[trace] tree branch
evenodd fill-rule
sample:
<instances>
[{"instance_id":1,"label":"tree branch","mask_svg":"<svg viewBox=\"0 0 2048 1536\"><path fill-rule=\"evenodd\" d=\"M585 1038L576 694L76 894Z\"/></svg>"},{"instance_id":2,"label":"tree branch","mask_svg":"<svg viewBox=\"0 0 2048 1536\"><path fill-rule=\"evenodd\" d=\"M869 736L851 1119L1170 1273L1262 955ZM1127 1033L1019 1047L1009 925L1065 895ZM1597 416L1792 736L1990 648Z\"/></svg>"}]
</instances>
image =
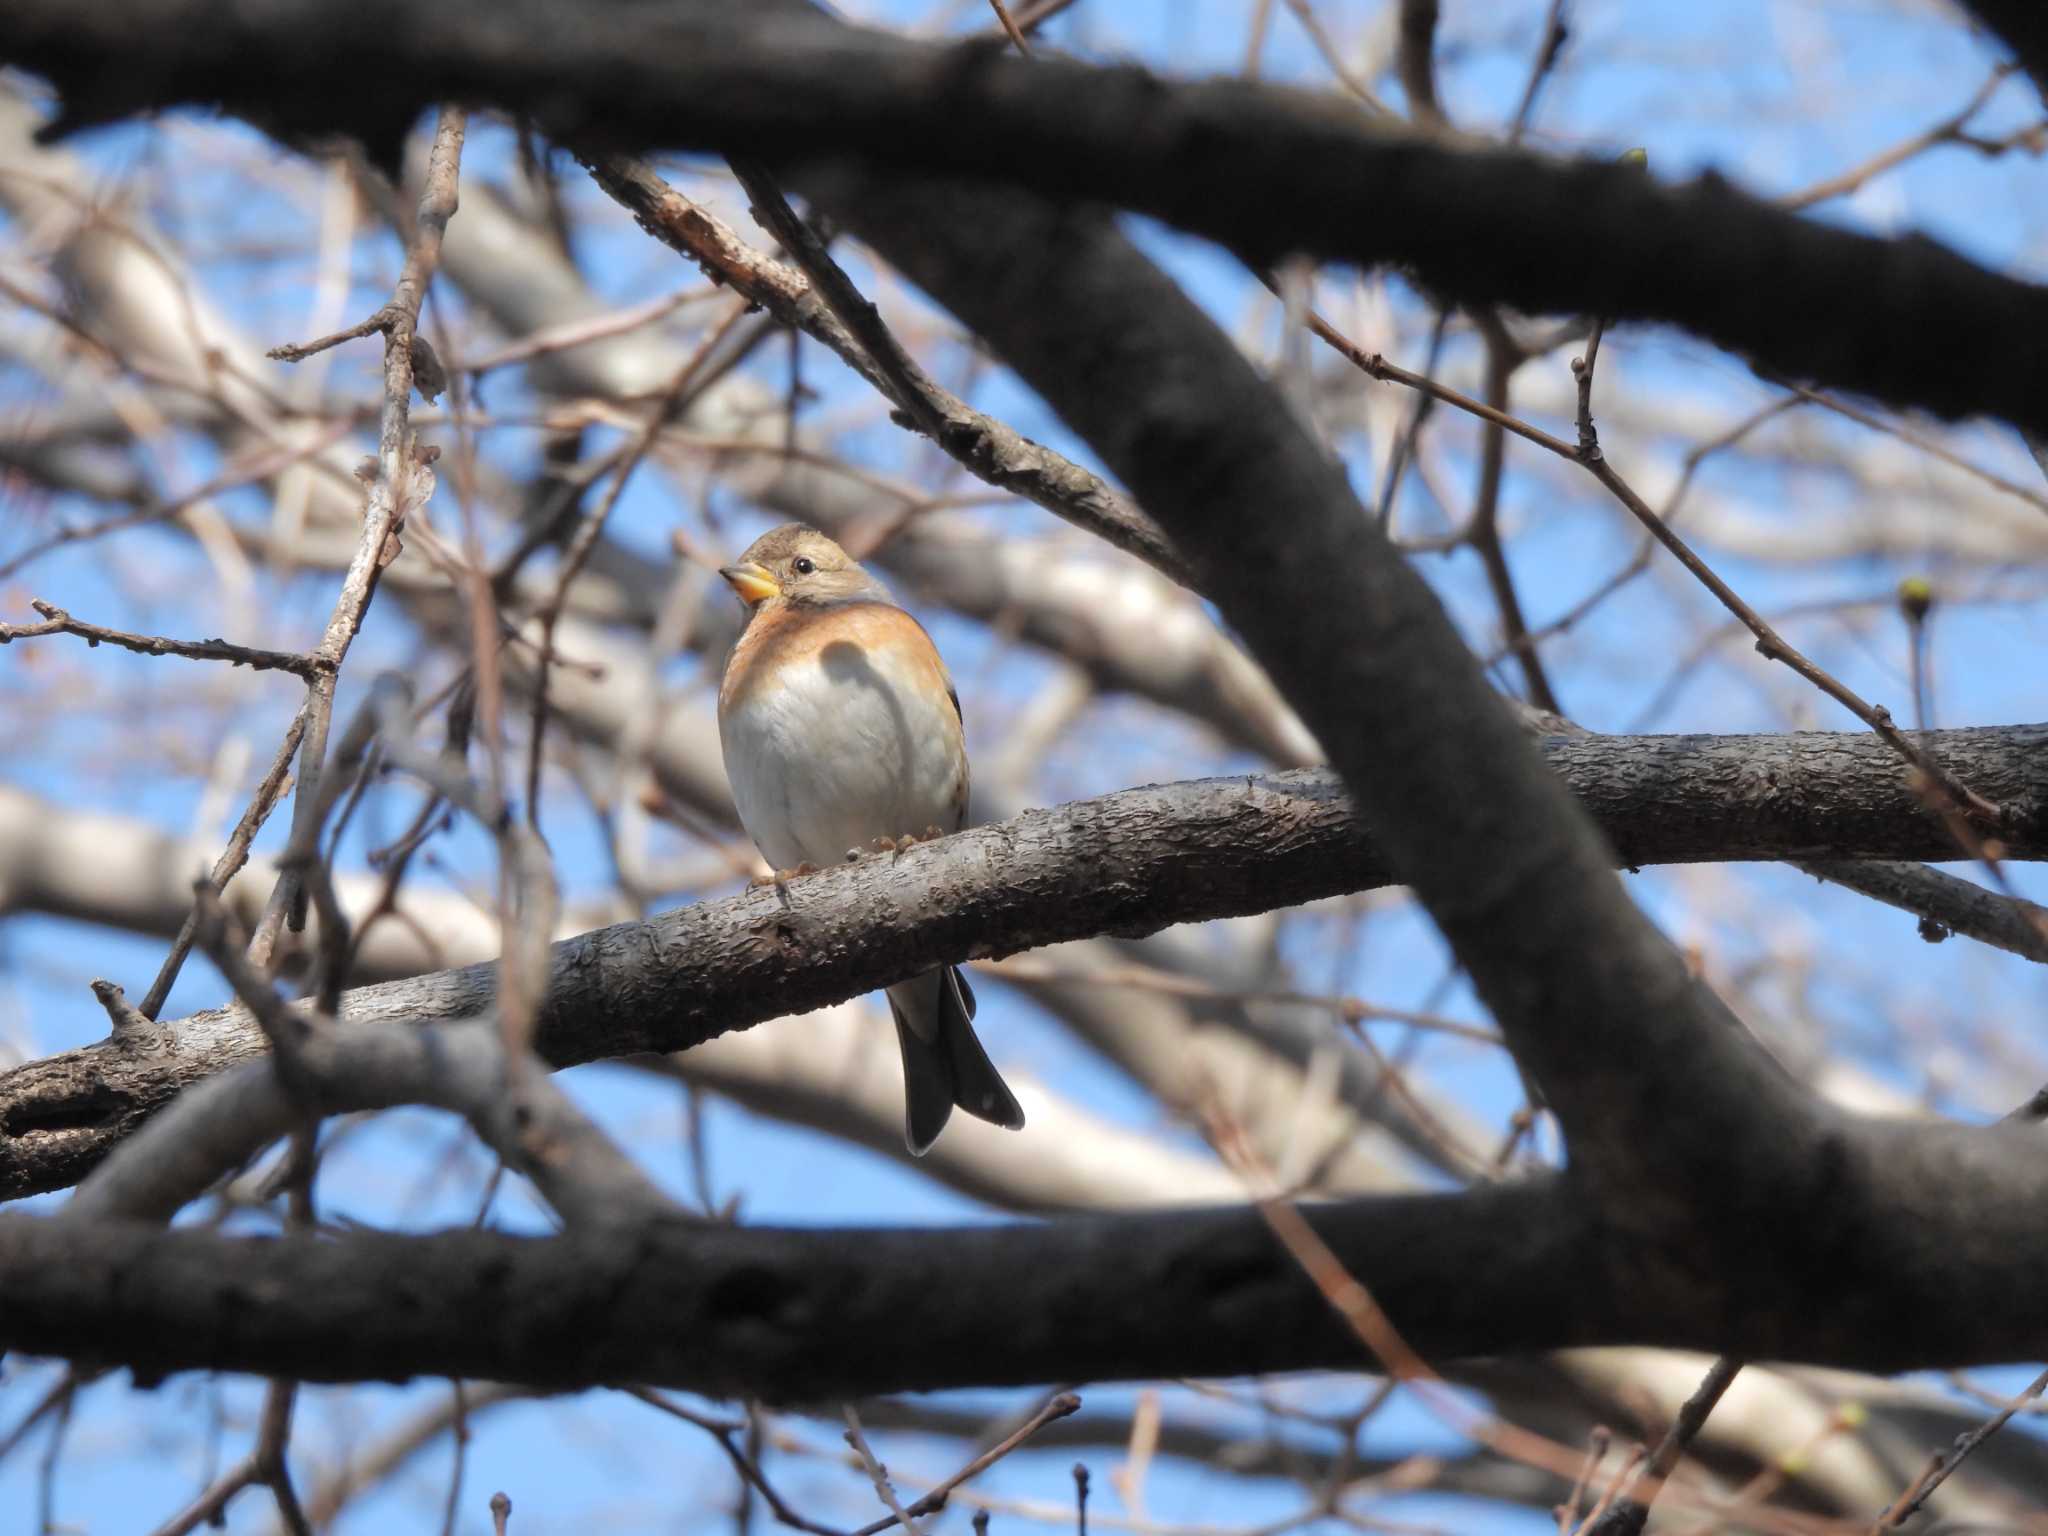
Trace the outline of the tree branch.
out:
<instances>
[{"instance_id":1,"label":"tree branch","mask_svg":"<svg viewBox=\"0 0 2048 1536\"><path fill-rule=\"evenodd\" d=\"M563 1388L624 1381L789 1402L956 1385L1240 1373L1359 1362L1357 1348L1254 1215L1238 1209L989 1228L780 1231L657 1221L633 1229L525 1239L469 1232L422 1237L269 1238L243 1243L139 1224L10 1217L0 1225L0 1346L130 1365L144 1381L185 1368L260 1371L320 1382L442 1375ZM1430 1313L1416 1343L1442 1356L1484 1351L1533 1334L1574 1335L1597 1303L1573 1248L1584 1235L1554 1184L1455 1196L1396 1197L1327 1210L1319 1223L1390 1307ZM1468 1275L1470 1284L1444 1288L1443 1273ZM931 1287L934 1265L953 1283Z\"/></svg>"},{"instance_id":2,"label":"tree branch","mask_svg":"<svg viewBox=\"0 0 2048 1536\"><path fill-rule=\"evenodd\" d=\"M1449 298L1678 325L1774 370L1952 416L1983 412L2048 431L2048 359L2008 342L2048 326L2048 292L1994 274L1924 237L1883 241L1794 217L1709 175L1673 188L1614 164L1573 163L1409 131L1329 97L1229 79L1170 84L1136 68L1090 68L1042 52L1025 62L978 43L945 47L832 24L808 10L700 4L571 13L539 0L438 5L424 14L395 0L148 0L113 13L60 0L14 0L0 15L0 57L47 76L65 95L61 132L176 103L222 104L287 136L352 132L388 158L416 115L433 101L467 97L534 114L558 138L602 147L731 149L774 160L859 155L894 169L1005 180L1062 199L1118 203L1212 237L1260 264L1290 253L1411 267Z\"/></svg>"},{"instance_id":3,"label":"tree branch","mask_svg":"<svg viewBox=\"0 0 2048 1536\"><path fill-rule=\"evenodd\" d=\"M1023 497L1150 564L1174 581L1185 584L1186 570L1158 526L1093 473L1025 437L943 389L907 356L875 315L872 339L858 336L829 301L821 302L811 275L749 249L720 219L684 196L644 163L616 158L587 165L595 182L631 213L642 228L790 327L825 345L899 408L900 418L984 481ZM865 303L840 273L846 303Z\"/></svg>"},{"instance_id":4,"label":"tree branch","mask_svg":"<svg viewBox=\"0 0 2048 1536\"><path fill-rule=\"evenodd\" d=\"M964 1228L735 1229L664 1219L528 1239L479 1232L244 1239L133 1222L78 1223L20 1215L0 1219L0 1347L126 1367L145 1383L179 1370L234 1370L325 1381L475 1376L559 1390L628 1380L780 1402L975 1385L1219 1375L1364 1365L1355 1341L1253 1211L1235 1209ZM1658 1262L1590 1210L1569 1178L1305 1208L1303 1213L1420 1352L1435 1360L1572 1345L1645 1343L1890 1371L2048 1354L2048 1310L2029 1281L2048 1260L2048 1232L2015 1204L1999 1215L1971 1192L2038 1181L2038 1136L2026 1130L1896 1137L1887 1152L1909 1168L1903 1223L1857 1201L1861 1221L1800 1204L1802 1226L1761 1245L1750 1228L1725 1236L1704 1273Z\"/></svg>"},{"instance_id":5,"label":"tree branch","mask_svg":"<svg viewBox=\"0 0 2048 1536\"><path fill-rule=\"evenodd\" d=\"M1565 793L1485 678L1434 595L1355 500L1343 474L1216 325L1102 216L955 184L855 182L821 173L811 196L956 313L1052 405L1167 528L1208 594L1315 733L1389 858L1435 920L1564 1131L1570 1157L1635 1224L1683 1223L1698 1188L1760 1190L1813 1171L1800 1142L1826 1134L1808 1096L1747 1034L1613 880L1613 853ZM1246 538L1244 508L1263 508L1259 536Z\"/></svg>"},{"instance_id":6,"label":"tree branch","mask_svg":"<svg viewBox=\"0 0 2048 1536\"><path fill-rule=\"evenodd\" d=\"M680 1050L729 1030L843 1000L934 966L1105 933L1136 935L1184 922L1259 912L1389 883L1392 870L1327 769L1133 789L959 834L913 850L595 932L556 945L535 1047L555 1067L635 1052ZM1749 737L1558 737L1542 743L1551 764L1606 830L1616 861L1630 867L1683 862L1798 858L1927 859L1954 852L1882 742L1858 732ZM135 1052L105 1042L0 1073L0 1193L13 1197L72 1184L175 1093L260 1052L261 1034L238 1008L172 1021L165 1048ZM2011 858L2048 858L2048 726L1928 732L1928 744L2020 816L2007 840ZM470 1017L494 1006L494 966L483 964L353 990L342 997L343 1020L430 1022Z\"/></svg>"}]
</instances>

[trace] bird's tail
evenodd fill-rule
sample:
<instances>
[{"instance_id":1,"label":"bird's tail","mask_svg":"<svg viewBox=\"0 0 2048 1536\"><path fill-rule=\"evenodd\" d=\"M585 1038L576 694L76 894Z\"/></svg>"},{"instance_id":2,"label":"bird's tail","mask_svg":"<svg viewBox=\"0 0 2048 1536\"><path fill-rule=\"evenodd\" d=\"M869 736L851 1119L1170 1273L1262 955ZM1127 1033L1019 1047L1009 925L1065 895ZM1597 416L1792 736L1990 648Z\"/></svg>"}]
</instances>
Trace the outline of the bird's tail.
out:
<instances>
[{"instance_id":1,"label":"bird's tail","mask_svg":"<svg viewBox=\"0 0 2048 1536\"><path fill-rule=\"evenodd\" d=\"M972 991L957 969L945 968L887 990L903 1060L906 1096L906 1141L913 1155L922 1155L938 1137L956 1104L968 1113L1004 1128L1019 1129L1024 1125L1024 1112L985 1052L971 1026L976 1004Z\"/></svg>"}]
</instances>

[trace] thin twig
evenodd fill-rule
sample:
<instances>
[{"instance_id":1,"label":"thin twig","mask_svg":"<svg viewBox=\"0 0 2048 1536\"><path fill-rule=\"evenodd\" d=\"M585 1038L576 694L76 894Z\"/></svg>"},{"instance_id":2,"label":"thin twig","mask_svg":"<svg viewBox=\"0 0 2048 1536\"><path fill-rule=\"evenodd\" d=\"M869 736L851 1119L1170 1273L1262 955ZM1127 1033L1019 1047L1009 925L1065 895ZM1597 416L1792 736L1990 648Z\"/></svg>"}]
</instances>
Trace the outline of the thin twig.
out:
<instances>
[{"instance_id":1,"label":"thin twig","mask_svg":"<svg viewBox=\"0 0 2048 1536\"><path fill-rule=\"evenodd\" d=\"M584 161L598 185L635 215L642 228L775 317L827 346L903 412L897 424L919 430L909 402L896 397L896 385L829 307L802 271L754 251L723 223L639 161ZM921 404L942 413L945 427L935 444L985 483L1026 499L1140 559L1182 585L1191 585L1191 576L1173 543L1153 520L1095 474L973 408L926 378Z\"/></svg>"},{"instance_id":2,"label":"thin twig","mask_svg":"<svg viewBox=\"0 0 2048 1536\"><path fill-rule=\"evenodd\" d=\"M305 343L280 345L268 350L265 355L272 360L296 363L350 341L381 333L387 333L394 318L381 310L358 324Z\"/></svg>"},{"instance_id":3,"label":"thin twig","mask_svg":"<svg viewBox=\"0 0 2048 1536\"><path fill-rule=\"evenodd\" d=\"M846 330L881 371L891 397L910 416L920 432L937 443L946 429L946 409L935 384L889 329L876 306L862 294L809 225L796 214L765 165L737 155L728 159L736 176L748 194L755 220L778 240Z\"/></svg>"},{"instance_id":4,"label":"thin twig","mask_svg":"<svg viewBox=\"0 0 2048 1536\"><path fill-rule=\"evenodd\" d=\"M2012 62L2000 62L1964 106L1946 118L1888 148L1855 167L1776 200L1779 206L1791 211L1800 211L1859 189L1871 179L1935 147L1946 143L1982 145L1982 141L1972 141L1962 131L2018 67ZM2004 153L2003 147L1987 153ZM2039 133L2039 124L2029 131Z\"/></svg>"},{"instance_id":5,"label":"thin twig","mask_svg":"<svg viewBox=\"0 0 2048 1536\"><path fill-rule=\"evenodd\" d=\"M1031 51L1026 37L1002 0L989 0L1001 27L1020 55L1030 57Z\"/></svg>"},{"instance_id":6,"label":"thin twig","mask_svg":"<svg viewBox=\"0 0 2048 1536\"><path fill-rule=\"evenodd\" d=\"M1500 1046L1502 1037L1491 1030L1439 1014L1381 1006L1347 995L1307 993L1281 989L1243 989L1222 987L1192 976L1138 964L1066 965L1036 956L1024 955L997 961L974 962L978 968L1002 979L1128 988L1187 999L1245 1004L1311 1007L1330 1011L1348 1023L1387 1022L1423 1030L1444 1033L1488 1045Z\"/></svg>"},{"instance_id":7,"label":"thin twig","mask_svg":"<svg viewBox=\"0 0 2048 1536\"><path fill-rule=\"evenodd\" d=\"M451 1382L452 1399L450 1421L453 1443L453 1460L441 1527L441 1536L454 1536L456 1518L464 1481L468 1448L471 1437L464 1383L457 1378Z\"/></svg>"},{"instance_id":8,"label":"thin twig","mask_svg":"<svg viewBox=\"0 0 2048 1536\"><path fill-rule=\"evenodd\" d=\"M2048 1370L2044 1370L2023 1392L1981 1425L1958 1438L1950 1450L1933 1458L1928 1467L1871 1528L1873 1533L1899 1528L1917 1512L1940 1485L1986 1440L2003 1428L2014 1415L2048 1390Z\"/></svg>"},{"instance_id":9,"label":"thin twig","mask_svg":"<svg viewBox=\"0 0 2048 1536\"><path fill-rule=\"evenodd\" d=\"M225 470L200 485L161 502L154 502L85 526L66 529L30 547L0 566L0 580L7 580L49 552L72 544L92 541L124 530L172 519L224 493L272 477L322 454L354 429L354 421L346 417L323 425L303 440L285 444L266 444L256 452L235 455Z\"/></svg>"},{"instance_id":10,"label":"thin twig","mask_svg":"<svg viewBox=\"0 0 2048 1536\"><path fill-rule=\"evenodd\" d=\"M1550 683L1536 646L1526 643L1528 628L1499 532L1499 509L1504 473L1507 432L1496 422L1490 422L1482 435L1479 477L1473 512L1462 538L1479 556L1499 613L1506 645L1514 648L1531 704L1554 715L1568 714ZM1474 312L1485 340L1485 387L1488 404L1505 418L1513 376L1523 359L1496 313L1489 307Z\"/></svg>"},{"instance_id":11,"label":"thin twig","mask_svg":"<svg viewBox=\"0 0 2048 1536\"><path fill-rule=\"evenodd\" d=\"M622 1389L636 1399L695 1426L709 1434L745 1483L761 1496L779 1523L814 1536L844 1536L838 1528L810 1520L787 1503L768 1480L764 1471L735 1439L748 1426L708 1417L687 1408L661 1393L645 1388L630 1387Z\"/></svg>"},{"instance_id":12,"label":"thin twig","mask_svg":"<svg viewBox=\"0 0 2048 1536\"><path fill-rule=\"evenodd\" d=\"M459 359L451 363L451 371L477 376L511 364L528 362L558 352L623 335L664 318L680 308L717 296L716 285L694 285L654 299L613 312L541 328L480 357Z\"/></svg>"},{"instance_id":13,"label":"thin twig","mask_svg":"<svg viewBox=\"0 0 2048 1536\"><path fill-rule=\"evenodd\" d=\"M452 1396L431 1406L401 1424L353 1460L346 1461L309 1493L305 1502L308 1519L319 1530L332 1525L351 1501L374 1489L409 1463L414 1456L452 1429L458 1417L471 1421L495 1407L534 1396L528 1389L500 1384L467 1388L461 1401Z\"/></svg>"},{"instance_id":14,"label":"thin twig","mask_svg":"<svg viewBox=\"0 0 2048 1536\"><path fill-rule=\"evenodd\" d=\"M1891 421L1852 403L1776 375L1763 374L1768 381L1790 391L1799 398L1875 431L1894 437L1916 450L1980 481L2041 511L2048 512L2048 495L2028 487L1976 464L1954 451L1899 422Z\"/></svg>"},{"instance_id":15,"label":"thin twig","mask_svg":"<svg viewBox=\"0 0 2048 1536\"><path fill-rule=\"evenodd\" d=\"M1395 117L1393 111L1345 61L1340 50L1320 21L1308 0L1286 0L1290 9L1331 72L1342 86L1370 110L1385 117Z\"/></svg>"},{"instance_id":16,"label":"thin twig","mask_svg":"<svg viewBox=\"0 0 2048 1536\"><path fill-rule=\"evenodd\" d=\"M600 505L584 519L564 553L553 588L536 617L539 630L526 781L527 817L529 825L538 830L546 732L549 716L549 680L555 653L555 634L574 582L593 552L607 522L633 476L657 442L664 427L681 413L692 386L715 351L747 313L750 306L743 300L734 305L681 368L620 463Z\"/></svg>"},{"instance_id":17,"label":"thin twig","mask_svg":"<svg viewBox=\"0 0 2048 1536\"><path fill-rule=\"evenodd\" d=\"M206 879L207 887L218 896L246 863L252 844L289 782L290 768L312 716L312 696L310 691L282 738L271 765ZM200 922L197 903L187 915L172 946L137 1011L152 1019L157 1018L190 950Z\"/></svg>"},{"instance_id":18,"label":"thin twig","mask_svg":"<svg viewBox=\"0 0 2048 1536\"><path fill-rule=\"evenodd\" d=\"M51 1425L51 1431L38 1469L38 1536L57 1536L60 1529L55 1514L57 1475L70 1428L76 1395L67 1392L58 1399Z\"/></svg>"},{"instance_id":19,"label":"thin twig","mask_svg":"<svg viewBox=\"0 0 2048 1536\"><path fill-rule=\"evenodd\" d=\"M1960 811L1995 828L2003 819L2002 809L1953 778L1894 724L1887 708L1872 705L1791 645L1710 568L1618 474L1603 453L1582 454L1576 446L1494 407L1358 347L1319 315L1310 312L1309 328L1371 377L1417 389L1582 466L1755 636L1758 653L1784 664L1854 714L1924 775Z\"/></svg>"},{"instance_id":20,"label":"thin twig","mask_svg":"<svg viewBox=\"0 0 2048 1536\"><path fill-rule=\"evenodd\" d=\"M1957 806L1994 828L2003 820L2003 810L1951 776L1893 723L1889 710L1870 703L1789 643L1696 554L1600 456L1579 461L1755 638L1757 651L1768 659L1779 661L1855 715L1933 782Z\"/></svg>"},{"instance_id":21,"label":"thin twig","mask_svg":"<svg viewBox=\"0 0 2048 1536\"><path fill-rule=\"evenodd\" d=\"M1507 138L1510 144L1519 144L1532 118L1535 105L1542 88L1554 72L1569 34L1565 0L1551 0L1539 45L1516 110L1511 121Z\"/></svg>"},{"instance_id":22,"label":"thin twig","mask_svg":"<svg viewBox=\"0 0 2048 1536\"><path fill-rule=\"evenodd\" d=\"M82 638L91 647L107 644L145 655L172 656L204 661L222 661L260 671L269 670L286 671L310 682L332 667L325 657L259 649L235 644L219 638L191 641L119 631L76 619L64 609L37 598L29 604L46 622L33 625L0 624L0 646L19 640L61 634Z\"/></svg>"},{"instance_id":23,"label":"thin twig","mask_svg":"<svg viewBox=\"0 0 2048 1536\"><path fill-rule=\"evenodd\" d=\"M879 1498L890 1509L892 1517L890 1524L901 1524L909 1536L923 1536L923 1529L902 1502L890 1479L886 1468L871 1449L864 1435L858 1415L850 1403L842 1407L846 1426L843 1437L857 1455Z\"/></svg>"},{"instance_id":24,"label":"thin twig","mask_svg":"<svg viewBox=\"0 0 2048 1536\"><path fill-rule=\"evenodd\" d=\"M1687 1446L1696 1438L1708 1418L1742 1368L1742 1362L1730 1357L1717 1359L1693 1394L1684 1402L1669 1429L1643 1467L1630 1493L1615 1500L1606 1513L1588 1527L1586 1536L1640 1536L1648 1520L1650 1510Z\"/></svg>"},{"instance_id":25,"label":"thin twig","mask_svg":"<svg viewBox=\"0 0 2048 1536\"><path fill-rule=\"evenodd\" d=\"M391 300L352 334L381 331L384 337L383 390L376 478L369 488L362 531L316 654L329 665L309 686L310 716L300 757L301 769L294 801L293 841L305 845L308 824L320 802L320 777L332 713L336 675L372 601L381 572L398 553L397 538L409 510L430 497L434 478L415 446L409 423L409 400L415 382L416 330L425 293L439 264L442 240L459 201L459 168L466 127L466 110L447 106L440 113L407 256ZM285 867L255 939L263 963L284 913L299 917L301 872ZM307 345L314 351L352 333Z\"/></svg>"},{"instance_id":26,"label":"thin twig","mask_svg":"<svg viewBox=\"0 0 2048 1536\"><path fill-rule=\"evenodd\" d=\"M1586 1457L1565 1504L1556 1510L1559 1536L1568 1536L1578 1523L1579 1515L1590 1482L1609 1449L1612 1433L1603 1425L1595 1425L1589 1433Z\"/></svg>"},{"instance_id":27,"label":"thin twig","mask_svg":"<svg viewBox=\"0 0 2048 1536\"><path fill-rule=\"evenodd\" d=\"M942 1511L953 1491L1017 1449L1047 1425L1076 1413L1083 1404L1078 1394L1063 1392L1050 1397L1024 1424L908 1506L904 1512L912 1518ZM895 1514L857 1529L852 1536L877 1536L900 1522Z\"/></svg>"}]
</instances>

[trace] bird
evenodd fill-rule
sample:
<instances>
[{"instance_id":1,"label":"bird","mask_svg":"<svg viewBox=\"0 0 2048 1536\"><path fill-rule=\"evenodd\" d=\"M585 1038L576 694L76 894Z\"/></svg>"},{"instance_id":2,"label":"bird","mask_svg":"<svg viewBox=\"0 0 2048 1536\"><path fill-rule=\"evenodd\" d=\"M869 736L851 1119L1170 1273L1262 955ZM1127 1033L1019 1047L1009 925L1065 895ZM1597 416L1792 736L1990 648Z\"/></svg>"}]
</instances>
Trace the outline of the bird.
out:
<instances>
[{"instance_id":1,"label":"bird","mask_svg":"<svg viewBox=\"0 0 2048 1536\"><path fill-rule=\"evenodd\" d=\"M765 533L719 573L749 610L721 679L717 709L723 759L740 822L780 881L828 864L959 830L968 818L969 770L959 696L930 635L879 581L821 531L793 522ZM887 988L905 1080L905 1139L911 1154L921 1156L935 1143L955 1107L1006 1129L1022 1129L1025 1114L973 1031L976 998L957 968L946 967Z\"/></svg>"}]
</instances>

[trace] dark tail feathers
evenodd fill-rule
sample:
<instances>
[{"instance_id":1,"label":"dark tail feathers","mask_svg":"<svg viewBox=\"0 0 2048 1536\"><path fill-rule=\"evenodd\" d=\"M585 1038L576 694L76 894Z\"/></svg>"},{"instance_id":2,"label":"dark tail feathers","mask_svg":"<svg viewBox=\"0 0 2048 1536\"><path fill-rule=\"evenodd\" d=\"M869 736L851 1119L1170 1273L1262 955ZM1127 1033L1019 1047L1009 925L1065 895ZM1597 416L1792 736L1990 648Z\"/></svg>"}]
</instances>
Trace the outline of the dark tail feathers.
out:
<instances>
[{"instance_id":1,"label":"dark tail feathers","mask_svg":"<svg viewBox=\"0 0 2048 1536\"><path fill-rule=\"evenodd\" d=\"M984 1051L971 1025L976 1006L973 993L958 970L949 968L937 976L935 1027L927 1034L912 1027L897 996L894 988L889 995L904 1065L906 1096L906 1141L913 1155L922 1155L937 1139L956 1104L969 1114L1011 1130L1024 1126L1024 1112ZM918 1003L934 997L918 985Z\"/></svg>"}]
</instances>

